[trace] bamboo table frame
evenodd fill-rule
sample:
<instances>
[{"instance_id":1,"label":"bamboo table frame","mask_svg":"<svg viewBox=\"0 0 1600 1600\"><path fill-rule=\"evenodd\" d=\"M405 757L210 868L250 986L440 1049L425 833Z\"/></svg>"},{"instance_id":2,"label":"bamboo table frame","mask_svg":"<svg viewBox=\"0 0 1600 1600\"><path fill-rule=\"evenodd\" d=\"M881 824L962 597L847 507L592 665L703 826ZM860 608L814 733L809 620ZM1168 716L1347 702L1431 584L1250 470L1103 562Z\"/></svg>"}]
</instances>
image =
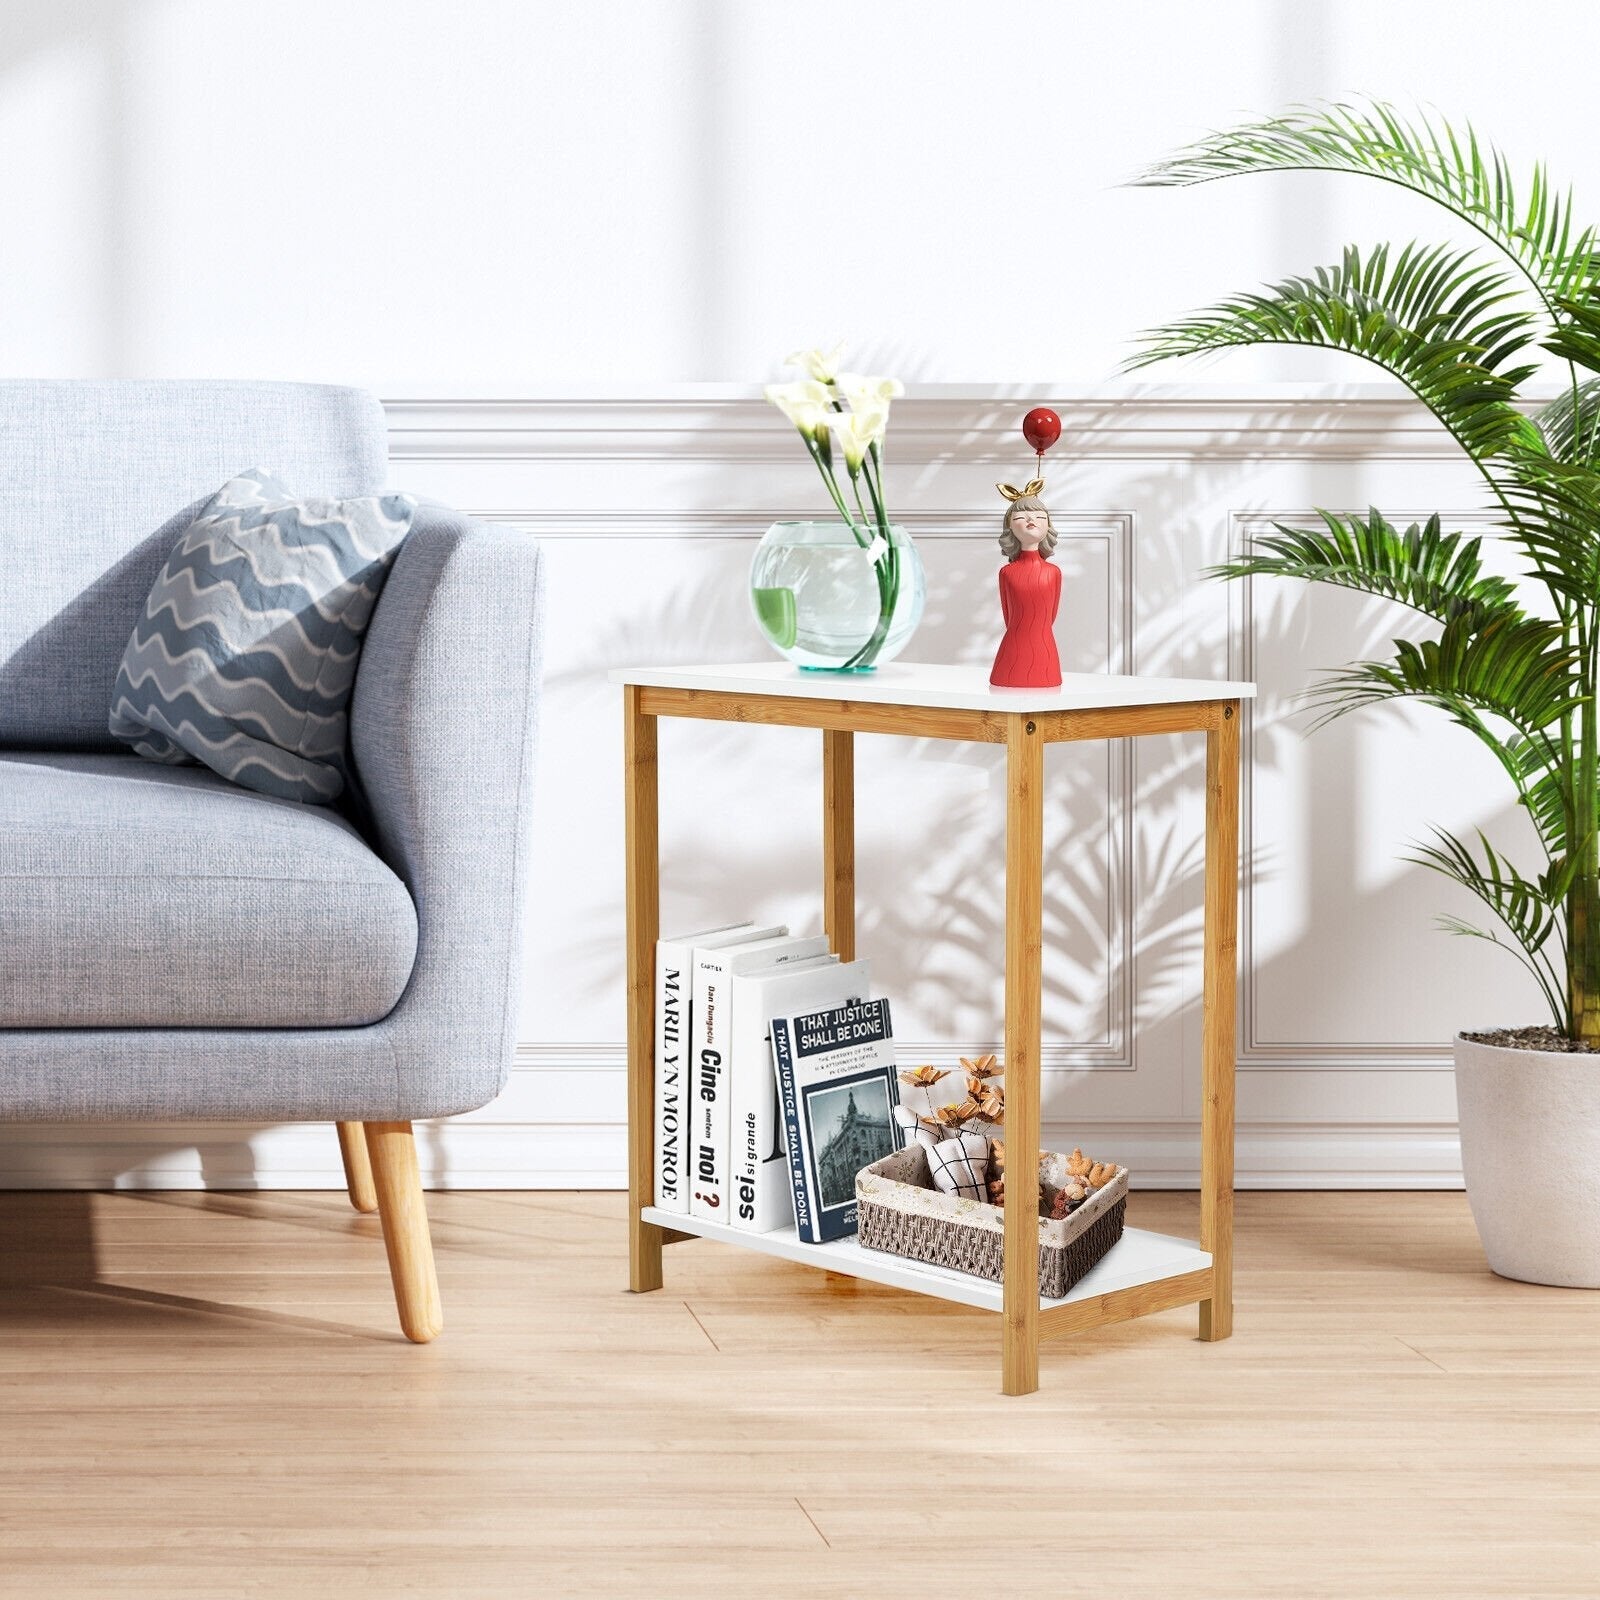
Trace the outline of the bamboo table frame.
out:
<instances>
[{"instance_id":1,"label":"bamboo table frame","mask_svg":"<svg viewBox=\"0 0 1600 1600\"><path fill-rule=\"evenodd\" d=\"M651 1223L642 1213L653 1204L654 952L659 930L658 718L674 717L815 729L822 731L824 931L842 962L855 957L854 735L868 733L1004 744L1007 776L1004 1047L1008 1164L1014 1172L1033 1171L1039 1160L1044 745L1060 741L1203 732L1206 737L1200 1248L1211 1255L1210 1267L1040 1310L1036 1222L1030 1207L1006 1207L1003 1291L1003 1391L1018 1396L1038 1388L1038 1341L1197 1302L1201 1340L1222 1340L1231 1334L1235 1073L1234 1069L1240 700L1231 697L1032 711L1013 707L1018 690L994 710L890 703L875 700L667 687L623 680L625 739L630 1288L639 1293L662 1287L662 1246L694 1235Z\"/></svg>"}]
</instances>

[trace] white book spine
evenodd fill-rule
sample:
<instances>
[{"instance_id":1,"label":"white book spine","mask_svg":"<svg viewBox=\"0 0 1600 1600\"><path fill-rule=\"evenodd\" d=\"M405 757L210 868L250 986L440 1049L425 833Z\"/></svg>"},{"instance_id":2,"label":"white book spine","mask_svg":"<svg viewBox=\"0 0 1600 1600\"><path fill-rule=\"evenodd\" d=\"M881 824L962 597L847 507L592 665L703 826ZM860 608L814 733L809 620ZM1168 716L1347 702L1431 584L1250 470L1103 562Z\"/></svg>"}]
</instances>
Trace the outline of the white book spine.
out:
<instances>
[{"instance_id":1,"label":"white book spine","mask_svg":"<svg viewBox=\"0 0 1600 1600\"><path fill-rule=\"evenodd\" d=\"M726 992L729 1049L727 1071L728 1223L745 1231L766 1232L789 1224L792 1213L765 1008L769 985L803 972L837 968L837 957L828 953L824 937L790 940L791 948L772 962L751 969L738 962L731 967Z\"/></svg>"},{"instance_id":2,"label":"white book spine","mask_svg":"<svg viewBox=\"0 0 1600 1600\"><path fill-rule=\"evenodd\" d=\"M693 951L690 1016L684 1051L684 1180L690 1213L723 1223L727 1220L728 1142L726 1085L728 1054L728 1020L726 1014L726 979L732 965L756 952L775 952L754 959L776 960L776 949L790 943L786 927L781 925L742 932L737 938L699 944Z\"/></svg>"},{"instance_id":3,"label":"white book spine","mask_svg":"<svg viewBox=\"0 0 1600 1600\"><path fill-rule=\"evenodd\" d=\"M654 1086L655 1090L654 1133L655 1205L665 1211L688 1212L689 1204L686 1158L687 1146L687 1068L691 1009L693 946L662 940L657 944Z\"/></svg>"},{"instance_id":4,"label":"white book spine","mask_svg":"<svg viewBox=\"0 0 1600 1600\"><path fill-rule=\"evenodd\" d=\"M735 1031L730 1086L731 1224L738 1228L762 1234L792 1224L794 1215L784 1131L771 1052L769 1022L763 1015L766 987L759 977L735 979L730 989Z\"/></svg>"},{"instance_id":5,"label":"white book spine","mask_svg":"<svg viewBox=\"0 0 1600 1600\"><path fill-rule=\"evenodd\" d=\"M697 954L707 949L771 939L786 932L782 925L762 928L743 922L657 942L653 1031L653 1112L652 1139L654 1204L663 1210L685 1213L689 1210L690 1180L689 1164L691 1085L693 1058L693 977Z\"/></svg>"},{"instance_id":6,"label":"white book spine","mask_svg":"<svg viewBox=\"0 0 1600 1600\"><path fill-rule=\"evenodd\" d=\"M694 1024L691 1047L688 1104L688 1171L689 1209L692 1214L723 1222L728 1221L728 1125L727 1070L728 1066L727 991L728 953L700 951L695 958L693 988Z\"/></svg>"}]
</instances>

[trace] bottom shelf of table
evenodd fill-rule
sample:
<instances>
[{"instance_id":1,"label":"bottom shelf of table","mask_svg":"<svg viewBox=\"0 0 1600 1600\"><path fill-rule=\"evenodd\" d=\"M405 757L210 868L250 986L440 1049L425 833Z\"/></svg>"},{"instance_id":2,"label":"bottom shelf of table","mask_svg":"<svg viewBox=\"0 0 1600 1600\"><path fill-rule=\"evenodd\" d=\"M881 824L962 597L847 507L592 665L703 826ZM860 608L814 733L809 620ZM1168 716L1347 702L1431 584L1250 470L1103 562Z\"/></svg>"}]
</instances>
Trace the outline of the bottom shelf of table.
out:
<instances>
[{"instance_id":1,"label":"bottom shelf of table","mask_svg":"<svg viewBox=\"0 0 1600 1600\"><path fill-rule=\"evenodd\" d=\"M1001 1284L861 1247L855 1237L819 1245L800 1242L793 1226L760 1235L701 1218L647 1207L641 1213L645 1222L823 1269L995 1312L1002 1310ZM1040 1296L1041 1309L1061 1307L1211 1269L1213 1257L1192 1241L1129 1227L1114 1248L1061 1299Z\"/></svg>"}]
</instances>

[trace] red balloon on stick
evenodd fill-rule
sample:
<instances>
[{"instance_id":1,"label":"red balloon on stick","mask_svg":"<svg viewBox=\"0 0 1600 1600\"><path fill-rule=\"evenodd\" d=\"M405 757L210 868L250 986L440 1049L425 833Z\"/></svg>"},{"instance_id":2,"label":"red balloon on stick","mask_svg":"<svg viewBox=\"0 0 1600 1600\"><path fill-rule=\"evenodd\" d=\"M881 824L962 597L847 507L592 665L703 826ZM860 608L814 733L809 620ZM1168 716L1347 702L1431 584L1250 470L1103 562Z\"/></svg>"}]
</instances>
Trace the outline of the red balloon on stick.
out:
<instances>
[{"instance_id":1,"label":"red balloon on stick","mask_svg":"<svg viewBox=\"0 0 1600 1600\"><path fill-rule=\"evenodd\" d=\"M1061 431L1060 417L1052 410L1042 407L1031 410L1023 419L1022 430L1025 439L1039 456L1058 441Z\"/></svg>"}]
</instances>

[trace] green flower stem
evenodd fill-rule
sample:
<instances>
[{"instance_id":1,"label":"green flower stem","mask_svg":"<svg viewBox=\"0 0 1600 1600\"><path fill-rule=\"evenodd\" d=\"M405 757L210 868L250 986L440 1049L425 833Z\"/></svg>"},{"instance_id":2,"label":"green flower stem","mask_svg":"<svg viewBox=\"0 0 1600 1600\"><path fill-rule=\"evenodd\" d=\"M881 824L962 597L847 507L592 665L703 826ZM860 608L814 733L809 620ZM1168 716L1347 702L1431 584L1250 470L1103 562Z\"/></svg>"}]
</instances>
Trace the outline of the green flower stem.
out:
<instances>
[{"instance_id":1,"label":"green flower stem","mask_svg":"<svg viewBox=\"0 0 1600 1600\"><path fill-rule=\"evenodd\" d=\"M831 469L824 460L820 449L813 438L803 434L809 452L818 469L830 496L844 521L854 529L854 521L843 499Z\"/></svg>"},{"instance_id":2,"label":"green flower stem","mask_svg":"<svg viewBox=\"0 0 1600 1600\"><path fill-rule=\"evenodd\" d=\"M877 571L880 605L878 618L872 633L862 647L843 664L846 669L873 665L887 637L894 607L894 598L883 564L878 564Z\"/></svg>"},{"instance_id":3,"label":"green flower stem","mask_svg":"<svg viewBox=\"0 0 1600 1600\"><path fill-rule=\"evenodd\" d=\"M851 485L860 515L860 521L850 515L830 466L825 461L815 439L805 435L808 448L819 469L832 500L861 548L868 550L873 542L866 529L874 523L886 546L885 559L872 563L879 596L879 615L869 639L842 665L846 669L872 666L887 637L898 596L900 578L898 554L892 541L880 483L881 459L876 442L869 447L870 467L865 459L860 473L850 472ZM864 476L874 511L870 519L861 498L859 478ZM843 414L847 408L835 390L830 401L833 411Z\"/></svg>"},{"instance_id":4,"label":"green flower stem","mask_svg":"<svg viewBox=\"0 0 1600 1600\"><path fill-rule=\"evenodd\" d=\"M887 637L898 598L900 577L898 553L891 537L880 485L881 461L877 444L869 448L870 467L865 459L862 471L873 506L878 532L887 545L883 559L874 563L879 596L879 615L873 631L864 645L845 664L846 668L873 664Z\"/></svg>"},{"instance_id":5,"label":"green flower stem","mask_svg":"<svg viewBox=\"0 0 1600 1600\"><path fill-rule=\"evenodd\" d=\"M874 443L869 446L868 455L862 465L867 480L869 493L876 512L879 530L887 539L889 527L881 486L881 460L879 444Z\"/></svg>"},{"instance_id":6,"label":"green flower stem","mask_svg":"<svg viewBox=\"0 0 1600 1600\"><path fill-rule=\"evenodd\" d=\"M863 538L860 527L847 511L830 468L827 474L831 493L859 546L864 549L870 546L870 538ZM832 410L842 415L847 409L835 391L831 403ZM856 483L856 475L852 471L850 478L857 505L861 506L859 489ZM863 507L861 512L863 524L867 519ZM834 386L830 379L829 386L832 390Z\"/></svg>"},{"instance_id":7,"label":"green flower stem","mask_svg":"<svg viewBox=\"0 0 1600 1600\"><path fill-rule=\"evenodd\" d=\"M872 521L861 498L859 475L852 472L850 479L853 495L860 517L860 523L863 528L870 525Z\"/></svg>"},{"instance_id":8,"label":"green flower stem","mask_svg":"<svg viewBox=\"0 0 1600 1600\"><path fill-rule=\"evenodd\" d=\"M888 547L884 563L888 593L884 603L886 615L892 612L899 593L900 572L899 567L900 554L890 537L890 527L881 488L881 457L878 443L873 443L869 448L868 458L864 465L870 494L877 517L878 528Z\"/></svg>"}]
</instances>

